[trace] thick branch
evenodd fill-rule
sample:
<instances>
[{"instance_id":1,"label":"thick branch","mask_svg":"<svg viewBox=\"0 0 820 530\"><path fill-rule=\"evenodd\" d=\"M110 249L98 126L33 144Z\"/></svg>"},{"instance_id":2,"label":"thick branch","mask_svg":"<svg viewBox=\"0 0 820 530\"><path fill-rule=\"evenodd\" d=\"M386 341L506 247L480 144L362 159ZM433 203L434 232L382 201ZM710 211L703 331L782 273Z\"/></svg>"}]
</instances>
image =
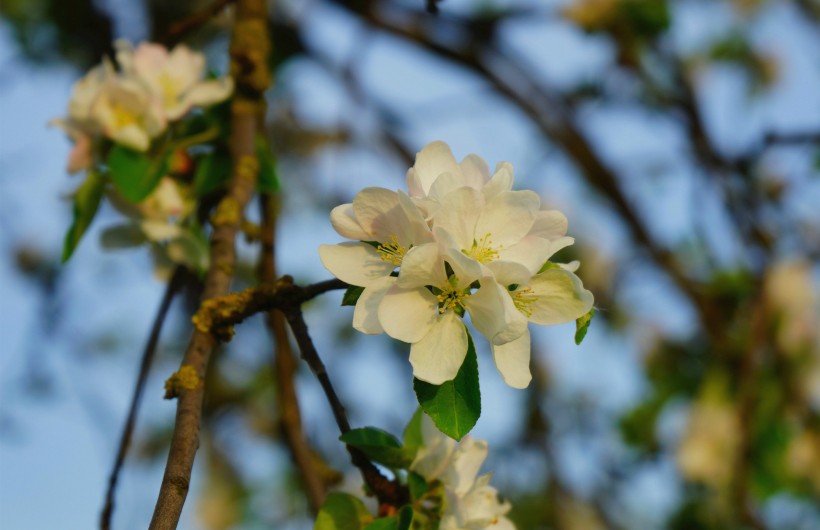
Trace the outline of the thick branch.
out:
<instances>
[{"instance_id":1,"label":"thick branch","mask_svg":"<svg viewBox=\"0 0 820 530\"><path fill-rule=\"evenodd\" d=\"M255 154L255 140L258 116L264 113L263 93L269 83L270 75L267 64L269 45L266 4L265 0L239 0L231 50L231 72L236 82L236 92L231 109L231 137L230 141L233 169L226 196L219 203L212 219L213 231L211 239L211 265L206 275L203 296L204 301L223 295L229 291L235 263L235 240L242 218L242 213L254 191L259 164ZM178 403L173 436L159 496L150 526L151 530L168 530L176 528L189 487L191 472L198 443L204 393L203 380L217 340L210 334L195 330L183 358L179 374L196 374L187 380L188 384L177 390Z\"/></svg>"}]
</instances>

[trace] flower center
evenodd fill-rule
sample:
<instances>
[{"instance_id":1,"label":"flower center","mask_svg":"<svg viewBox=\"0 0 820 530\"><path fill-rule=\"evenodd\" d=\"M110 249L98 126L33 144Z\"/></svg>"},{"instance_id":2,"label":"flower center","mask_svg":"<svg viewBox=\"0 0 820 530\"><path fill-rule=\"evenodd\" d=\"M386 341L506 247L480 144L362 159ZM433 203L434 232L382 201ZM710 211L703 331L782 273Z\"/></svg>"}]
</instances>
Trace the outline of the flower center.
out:
<instances>
[{"instance_id":1,"label":"flower center","mask_svg":"<svg viewBox=\"0 0 820 530\"><path fill-rule=\"evenodd\" d=\"M470 295L469 291L466 292L455 287L447 285L437 297L439 304L439 313L442 314L451 309L462 316L465 310L464 302Z\"/></svg>"},{"instance_id":2,"label":"flower center","mask_svg":"<svg viewBox=\"0 0 820 530\"><path fill-rule=\"evenodd\" d=\"M164 106L169 107L177 104L180 90L177 82L172 76L165 72L164 72L159 75L158 82L163 96Z\"/></svg>"},{"instance_id":3,"label":"flower center","mask_svg":"<svg viewBox=\"0 0 820 530\"><path fill-rule=\"evenodd\" d=\"M115 129L121 129L138 122L138 118L136 113L122 102L118 101L112 101L110 107Z\"/></svg>"},{"instance_id":4,"label":"flower center","mask_svg":"<svg viewBox=\"0 0 820 530\"><path fill-rule=\"evenodd\" d=\"M517 289L511 293L515 307L528 318L532 315L532 306L537 298L533 291L533 289L529 287L526 287Z\"/></svg>"},{"instance_id":5,"label":"flower center","mask_svg":"<svg viewBox=\"0 0 820 530\"><path fill-rule=\"evenodd\" d=\"M407 252L407 248L399 244L396 236L390 236L386 243L379 244L376 249L379 254L382 261L386 261L392 263L393 265L400 266L404 257Z\"/></svg>"},{"instance_id":6,"label":"flower center","mask_svg":"<svg viewBox=\"0 0 820 530\"><path fill-rule=\"evenodd\" d=\"M486 233L481 239L477 240L474 239L472 247L468 250L462 249L462 252L466 255L482 263L488 263L498 258L501 245L494 247L491 238L491 233Z\"/></svg>"}]
</instances>

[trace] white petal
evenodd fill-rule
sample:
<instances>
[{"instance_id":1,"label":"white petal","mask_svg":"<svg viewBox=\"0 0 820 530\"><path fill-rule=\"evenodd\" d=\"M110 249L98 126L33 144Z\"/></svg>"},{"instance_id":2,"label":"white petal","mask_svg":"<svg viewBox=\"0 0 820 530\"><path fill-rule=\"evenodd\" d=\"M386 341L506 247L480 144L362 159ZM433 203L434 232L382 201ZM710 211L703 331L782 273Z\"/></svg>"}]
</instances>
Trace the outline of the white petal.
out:
<instances>
[{"instance_id":1,"label":"white petal","mask_svg":"<svg viewBox=\"0 0 820 530\"><path fill-rule=\"evenodd\" d=\"M568 221L565 215L561 212L557 210L539 210L536 215L536 219L529 234L547 239L555 239L565 235L568 227Z\"/></svg>"},{"instance_id":2,"label":"white petal","mask_svg":"<svg viewBox=\"0 0 820 530\"><path fill-rule=\"evenodd\" d=\"M180 226L163 221L156 221L146 220L139 224L148 239L152 241L159 241L166 240L178 237L183 234L183 230Z\"/></svg>"},{"instance_id":3,"label":"white petal","mask_svg":"<svg viewBox=\"0 0 820 530\"><path fill-rule=\"evenodd\" d=\"M396 191L378 187L367 187L357 194L352 203L352 208L356 219L366 233L370 234L374 241L384 241L397 234L392 229L397 223L393 221L401 211Z\"/></svg>"},{"instance_id":4,"label":"white petal","mask_svg":"<svg viewBox=\"0 0 820 530\"><path fill-rule=\"evenodd\" d=\"M516 243L507 247L504 247L499 250L499 260L509 261L519 263L529 271L531 275L537 273L550 256L554 254L556 245L554 245L552 241L531 235L527 235ZM514 283L523 283L519 281Z\"/></svg>"},{"instance_id":5,"label":"white petal","mask_svg":"<svg viewBox=\"0 0 820 530\"><path fill-rule=\"evenodd\" d=\"M525 284L529 282L533 274L527 267L517 262L500 260L495 260L485 265L492 273L497 282L503 286L508 286L514 284Z\"/></svg>"},{"instance_id":6,"label":"white petal","mask_svg":"<svg viewBox=\"0 0 820 530\"><path fill-rule=\"evenodd\" d=\"M222 101L229 97L233 90L233 80L229 77L203 81L198 83L184 96L189 105L198 106L208 106Z\"/></svg>"},{"instance_id":7,"label":"white petal","mask_svg":"<svg viewBox=\"0 0 820 530\"><path fill-rule=\"evenodd\" d=\"M573 245L575 241L572 237L565 236L554 240L550 241L549 250L546 259L548 259L554 255L558 251L569 246Z\"/></svg>"},{"instance_id":8,"label":"white petal","mask_svg":"<svg viewBox=\"0 0 820 530\"><path fill-rule=\"evenodd\" d=\"M535 215L540 205L540 198L533 191L514 191L499 194L487 202L486 206L477 220L474 235L479 238L491 233L491 238L495 245L508 246L518 242L530 231L535 219Z\"/></svg>"},{"instance_id":9,"label":"white petal","mask_svg":"<svg viewBox=\"0 0 820 530\"><path fill-rule=\"evenodd\" d=\"M439 385L447 381L454 379L466 356L468 346L467 331L461 319L453 311L449 311L439 317L426 335L419 341L412 344L410 354L410 362L413 367L414 376L419 379L435 385Z\"/></svg>"},{"instance_id":10,"label":"white petal","mask_svg":"<svg viewBox=\"0 0 820 530\"><path fill-rule=\"evenodd\" d=\"M430 188L428 195L431 199L439 200L448 194L457 189L465 186L464 181L460 174L445 172L438 176Z\"/></svg>"},{"instance_id":11,"label":"white petal","mask_svg":"<svg viewBox=\"0 0 820 530\"><path fill-rule=\"evenodd\" d=\"M530 286L536 298L534 303L530 307L531 313L529 320L535 323L543 325L551 325L565 323L579 318L591 309L594 299L591 292L583 288L582 282L574 273L561 269L550 269L532 278Z\"/></svg>"},{"instance_id":12,"label":"white petal","mask_svg":"<svg viewBox=\"0 0 820 530\"><path fill-rule=\"evenodd\" d=\"M501 345L491 345L494 359L497 368L506 384L514 388L518 388L522 389L528 386L532 378L530 370L531 343L530 334L528 331L519 338Z\"/></svg>"},{"instance_id":13,"label":"white petal","mask_svg":"<svg viewBox=\"0 0 820 530\"><path fill-rule=\"evenodd\" d=\"M514 340L527 331L527 320L515 306L509 293L494 280L490 278L482 278L481 287L465 300L465 306L470 315L474 327L494 344L502 344Z\"/></svg>"},{"instance_id":14,"label":"white petal","mask_svg":"<svg viewBox=\"0 0 820 530\"><path fill-rule=\"evenodd\" d=\"M501 193L511 191L514 178L512 165L508 162L500 162L496 167L493 175L487 184L483 187L482 191L488 200Z\"/></svg>"},{"instance_id":15,"label":"white petal","mask_svg":"<svg viewBox=\"0 0 820 530\"><path fill-rule=\"evenodd\" d=\"M480 191L467 187L462 187L441 198L441 206L433 219L433 226L443 228L453 236L455 243L459 246L458 250L466 250L471 248L476 232L476 223L484 206L484 198Z\"/></svg>"},{"instance_id":16,"label":"white petal","mask_svg":"<svg viewBox=\"0 0 820 530\"><path fill-rule=\"evenodd\" d=\"M371 236L364 231L356 219L353 211L352 204L348 203L337 206L332 209L330 216L331 224L338 234L346 238L358 241L367 241Z\"/></svg>"},{"instance_id":17,"label":"white petal","mask_svg":"<svg viewBox=\"0 0 820 530\"><path fill-rule=\"evenodd\" d=\"M488 445L486 441L482 440L477 440L468 435L460 443L456 449L453 458L453 465L449 467L441 479L445 484L453 489L457 495L464 496L474 485L480 469L488 453Z\"/></svg>"},{"instance_id":18,"label":"white petal","mask_svg":"<svg viewBox=\"0 0 820 530\"><path fill-rule=\"evenodd\" d=\"M481 190L489 179L489 169L484 159L478 155L470 154L464 158L460 164L461 171L463 178L464 184L476 189Z\"/></svg>"},{"instance_id":19,"label":"white petal","mask_svg":"<svg viewBox=\"0 0 820 530\"><path fill-rule=\"evenodd\" d=\"M349 284L360 286L368 286L377 279L389 276L396 266L389 262L381 260L379 255L373 247L367 244L358 242L347 242L335 245L321 245L319 249L320 258L324 266L336 277Z\"/></svg>"},{"instance_id":20,"label":"white petal","mask_svg":"<svg viewBox=\"0 0 820 530\"><path fill-rule=\"evenodd\" d=\"M402 261L398 282L399 286L403 288L412 288L423 287L427 285L440 286L446 283L447 279L445 275L444 262L438 251L438 245L434 243L428 243L409 250Z\"/></svg>"},{"instance_id":21,"label":"white petal","mask_svg":"<svg viewBox=\"0 0 820 530\"><path fill-rule=\"evenodd\" d=\"M379 320L385 332L392 337L403 342L414 343L420 341L430 330L437 319L438 305L437 297L425 288L403 289L394 284L385 295L379 307Z\"/></svg>"},{"instance_id":22,"label":"white petal","mask_svg":"<svg viewBox=\"0 0 820 530\"><path fill-rule=\"evenodd\" d=\"M387 290L395 284L396 278L389 276L374 281L362 292L355 306L353 318L353 327L359 331L368 334L380 334L384 331L378 319L378 308Z\"/></svg>"},{"instance_id":23,"label":"white petal","mask_svg":"<svg viewBox=\"0 0 820 530\"><path fill-rule=\"evenodd\" d=\"M434 141L423 147L421 151L417 153L414 166L413 167L415 175L416 185L420 186L423 193L419 196L424 196L428 194L431 187L440 174L448 172L456 175L460 170L448 145L441 141ZM416 195L411 188L411 195ZM408 178L408 189L410 189L410 183Z\"/></svg>"},{"instance_id":24,"label":"white petal","mask_svg":"<svg viewBox=\"0 0 820 530\"><path fill-rule=\"evenodd\" d=\"M418 245L429 242L433 242L434 238L425 218L425 212L418 207L408 195L402 191L398 191L397 196L402 217L399 221L400 225L397 227L398 233L396 234L400 242L405 245Z\"/></svg>"}]
</instances>

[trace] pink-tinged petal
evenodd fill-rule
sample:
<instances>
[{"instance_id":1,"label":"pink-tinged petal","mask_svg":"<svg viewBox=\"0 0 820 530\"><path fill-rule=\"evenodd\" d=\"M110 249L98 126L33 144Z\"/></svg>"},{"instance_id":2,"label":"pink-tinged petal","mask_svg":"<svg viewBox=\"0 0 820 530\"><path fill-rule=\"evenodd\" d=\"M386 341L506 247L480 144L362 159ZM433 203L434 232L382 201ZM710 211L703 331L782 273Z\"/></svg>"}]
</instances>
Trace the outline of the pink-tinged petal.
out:
<instances>
[{"instance_id":1,"label":"pink-tinged petal","mask_svg":"<svg viewBox=\"0 0 820 530\"><path fill-rule=\"evenodd\" d=\"M527 267L522 264L512 261L496 260L485 265L492 272L493 276L498 283L503 286L508 286L514 284L525 284L529 282L533 274Z\"/></svg>"},{"instance_id":2,"label":"pink-tinged petal","mask_svg":"<svg viewBox=\"0 0 820 530\"><path fill-rule=\"evenodd\" d=\"M510 246L502 247L499 251L499 260L518 263L527 269L531 275L537 273L550 256L554 255L553 242L539 237L527 235L518 242ZM509 283L523 283L519 281ZM509 285L503 281L504 285Z\"/></svg>"},{"instance_id":3,"label":"pink-tinged petal","mask_svg":"<svg viewBox=\"0 0 820 530\"><path fill-rule=\"evenodd\" d=\"M69 156L67 167L67 171L71 174L87 169L93 164L93 158L91 148L91 140L89 136L78 131L77 133L72 135L75 142Z\"/></svg>"},{"instance_id":4,"label":"pink-tinged petal","mask_svg":"<svg viewBox=\"0 0 820 530\"><path fill-rule=\"evenodd\" d=\"M530 368L531 344L530 334L528 331L519 338L501 345L491 345L494 359L497 368L506 384L514 388L524 389L528 386L532 378Z\"/></svg>"},{"instance_id":5,"label":"pink-tinged petal","mask_svg":"<svg viewBox=\"0 0 820 530\"><path fill-rule=\"evenodd\" d=\"M480 191L468 187L462 187L444 196L441 200L441 205L433 219L434 227L444 228L453 238L460 250L469 250L472 246L475 234L476 223L484 206L484 198Z\"/></svg>"},{"instance_id":6,"label":"pink-tinged petal","mask_svg":"<svg viewBox=\"0 0 820 530\"><path fill-rule=\"evenodd\" d=\"M478 155L470 154L460 163L461 172L463 177L464 184L480 191L489 180L489 169L484 159Z\"/></svg>"},{"instance_id":7,"label":"pink-tinged petal","mask_svg":"<svg viewBox=\"0 0 820 530\"><path fill-rule=\"evenodd\" d=\"M364 231L368 233L373 240L381 242L398 235L393 229L398 224L395 219L400 210L397 193L394 191L378 187L367 187L357 194L352 203L354 215Z\"/></svg>"},{"instance_id":8,"label":"pink-tinged petal","mask_svg":"<svg viewBox=\"0 0 820 530\"><path fill-rule=\"evenodd\" d=\"M557 210L541 210L536 213L536 218L529 235L541 237L547 239L556 239L565 235L568 227L568 221L565 215L561 212Z\"/></svg>"},{"instance_id":9,"label":"pink-tinged petal","mask_svg":"<svg viewBox=\"0 0 820 530\"><path fill-rule=\"evenodd\" d=\"M412 344L410 354L410 362L413 367L413 373L416 378L434 385L440 385L447 381L454 379L466 356L468 345L467 333L463 322L454 312L449 311L439 317L426 335L419 341Z\"/></svg>"},{"instance_id":10,"label":"pink-tinged petal","mask_svg":"<svg viewBox=\"0 0 820 530\"><path fill-rule=\"evenodd\" d=\"M378 318L378 309L385 294L395 283L396 278L389 276L376 280L363 290L359 298L354 309L353 322L353 327L362 333L375 335L383 333L383 329Z\"/></svg>"},{"instance_id":11,"label":"pink-tinged petal","mask_svg":"<svg viewBox=\"0 0 820 530\"><path fill-rule=\"evenodd\" d=\"M436 321L438 313L438 298L425 288L404 289L395 284L386 293L379 307L379 320L385 332L392 337L403 342L414 343L420 341L430 330Z\"/></svg>"},{"instance_id":12,"label":"pink-tinged petal","mask_svg":"<svg viewBox=\"0 0 820 530\"><path fill-rule=\"evenodd\" d=\"M581 281L574 273L561 269L550 269L533 277L529 286L536 300L528 307L531 312L529 320L537 324L546 325L554 325L572 321L586 314L592 307L594 300L592 293L584 288Z\"/></svg>"},{"instance_id":13,"label":"pink-tinged petal","mask_svg":"<svg viewBox=\"0 0 820 530\"><path fill-rule=\"evenodd\" d=\"M512 190L514 178L512 165L508 162L499 162L496 167L493 175L482 190L485 196L488 200L503 192L508 192Z\"/></svg>"},{"instance_id":14,"label":"pink-tinged petal","mask_svg":"<svg viewBox=\"0 0 820 530\"><path fill-rule=\"evenodd\" d=\"M535 219L535 214L540 206L540 199L537 194L531 191L515 191L501 193L488 201L476 223L474 235L479 238L489 234L495 246L501 245L505 247L517 243L530 231Z\"/></svg>"},{"instance_id":15,"label":"pink-tinged petal","mask_svg":"<svg viewBox=\"0 0 820 530\"><path fill-rule=\"evenodd\" d=\"M338 234L346 238L358 241L367 241L372 237L363 229L356 219L353 211L352 204L348 203L337 206L331 210L330 216L331 224Z\"/></svg>"},{"instance_id":16,"label":"pink-tinged petal","mask_svg":"<svg viewBox=\"0 0 820 530\"><path fill-rule=\"evenodd\" d=\"M465 185L464 181L460 174L446 172L438 176L430 188L428 195L431 198L435 200L440 200L448 194Z\"/></svg>"},{"instance_id":17,"label":"pink-tinged petal","mask_svg":"<svg viewBox=\"0 0 820 530\"><path fill-rule=\"evenodd\" d=\"M481 281L481 287L465 300L465 306L470 315L474 327L494 344L502 344L516 339L527 331L527 321L523 314L516 308L509 293L493 279L484 277Z\"/></svg>"},{"instance_id":18,"label":"pink-tinged petal","mask_svg":"<svg viewBox=\"0 0 820 530\"><path fill-rule=\"evenodd\" d=\"M379 255L373 247L367 244L358 242L347 242L335 245L320 245L319 250L320 258L323 264L334 276L349 284L360 286L368 286L376 280L390 275L395 268L392 263L381 260Z\"/></svg>"},{"instance_id":19,"label":"pink-tinged petal","mask_svg":"<svg viewBox=\"0 0 820 530\"><path fill-rule=\"evenodd\" d=\"M444 262L438 251L438 245L434 243L429 243L409 249L402 262L397 284L401 287L407 289L421 287L428 285L439 286L443 285L447 280L445 273Z\"/></svg>"},{"instance_id":20,"label":"pink-tinged petal","mask_svg":"<svg viewBox=\"0 0 820 530\"><path fill-rule=\"evenodd\" d=\"M460 170L448 145L441 141L435 141L426 145L417 153L414 165L415 180L414 185L421 188L422 193L417 195L410 187L410 183L408 178L408 188L413 196L426 196L429 192L431 187L437 178L443 173L449 172L456 175Z\"/></svg>"}]
</instances>

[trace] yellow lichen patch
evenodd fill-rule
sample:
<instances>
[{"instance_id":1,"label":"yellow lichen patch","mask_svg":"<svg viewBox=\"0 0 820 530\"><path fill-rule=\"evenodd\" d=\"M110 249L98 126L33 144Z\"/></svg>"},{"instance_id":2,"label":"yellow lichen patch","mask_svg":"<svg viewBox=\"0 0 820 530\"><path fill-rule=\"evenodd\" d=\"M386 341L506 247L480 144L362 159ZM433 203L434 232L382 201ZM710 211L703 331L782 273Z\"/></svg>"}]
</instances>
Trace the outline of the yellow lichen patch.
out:
<instances>
[{"instance_id":1,"label":"yellow lichen patch","mask_svg":"<svg viewBox=\"0 0 820 530\"><path fill-rule=\"evenodd\" d=\"M216 226L230 224L239 224L241 219L241 209L237 200L231 196L227 196L221 200L215 212L211 217L211 222L213 226Z\"/></svg>"},{"instance_id":2,"label":"yellow lichen patch","mask_svg":"<svg viewBox=\"0 0 820 530\"><path fill-rule=\"evenodd\" d=\"M179 396L181 390L194 390L201 384L201 380L197 373L196 369L190 365L183 365L180 369L169 377L165 382L165 399L171 399Z\"/></svg>"},{"instance_id":3,"label":"yellow lichen patch","mask_svg":"<svg viewBox=\"0 0 820 530\"><path fill-rule=\"evenodd\" d=\"M231 293L220 297L204 300L196 314L192 317L192 321L198 330L204 333L211 333L221 340L226 341L231 339L234 333L232 326L226 322L232 317L240 313L251 300L254 290L252 288L236 293ZM220 322L226 323L220 326Z\"/></svg>"},{"instance_id":4,"label":"yellow lichen patch","mask_svg":"<svg viewBox=\"0 0 820 530\"><path fill-rule=\"evenodd\" d=\"M396 236L391 236L386 242L377 246L377 251L380 255L380 260L392 263L393 265L400 266L404 256L408 249L400 244Z\"/></svg>"},{"instance_id":5,"label":"yellow lichen patch","mask_svg":"<svg viewBox=\"0 0 820 530\"><path fill-rule=\"evenodd\" d=\"M243 155L238 160L236 167L237 178L251 181L255 180L259 172L260 164L256 156L252 155Z\"/></svg>"},{"instance_id":6,"label":"yellow lichen patch","mask_svg":"<svg viewBox=\"0 0 820 530\"><path fill-rule=\"evenodd\" d=\"M261 236L261 228L259 224L253 223L246 220L243 220L241 224L241 229L245 236L247 242L252 242L260 240Z\"/></svg>"}]
</instances>

